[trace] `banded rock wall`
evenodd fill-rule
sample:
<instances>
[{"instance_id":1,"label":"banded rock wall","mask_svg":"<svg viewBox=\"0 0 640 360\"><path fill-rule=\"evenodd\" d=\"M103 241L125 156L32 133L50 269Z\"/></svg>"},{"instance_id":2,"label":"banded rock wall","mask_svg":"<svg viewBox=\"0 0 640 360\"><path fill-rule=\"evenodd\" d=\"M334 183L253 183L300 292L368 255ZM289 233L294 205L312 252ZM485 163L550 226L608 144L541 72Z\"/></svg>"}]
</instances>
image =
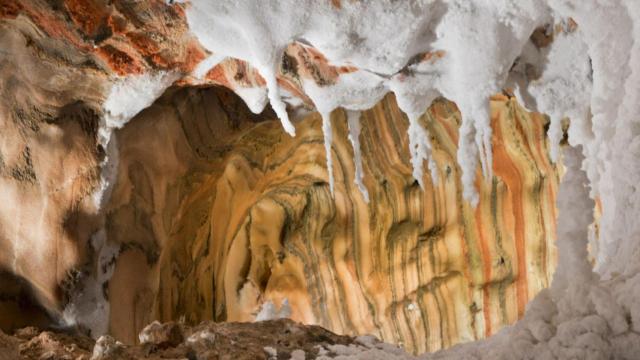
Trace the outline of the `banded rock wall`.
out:
<instances>
[{"instance_id":1,"label":"banded rock wall","mask_svg":"<svg viewBox=\"0 0 640 360\"><path fill-rule=\"evenodd\" d=\"M122 246L108 290L111 306L111 332L117 337L133 343L141 327L155 318L163 321L182 318L194 323L206 319L221 321L252 321L264 302L271 301L278 306L286 299L291 305L293 319L347 334L373 334L417 352L432 351L463 341L485 337L519 318L528 300L548 284L555 265L554 225L558 171L549 161L545 139L545 118L525 111L514 100L500 94L492 99L495 177L489 181L478 180L482 200L476 210L463 201L455 158L459 115L454 104L440 99L421 120L431 133L441 180L436 187L428 178L423 192L411 176L406 130L408 123L390 95L374 108L362 113L362 141L365 181L372 201L365 203L354 181L353 151L347 138L346 115L341 110L332 113L336 185L335 199L329 193L320 117L312 113L296 123L298 134L294 139L285 134L272 113L252 116L228 93L213 89L180 91L166 95L118 133L120 157L117 185L107 208L107 236Z\"/></svg>"}]
</instances>

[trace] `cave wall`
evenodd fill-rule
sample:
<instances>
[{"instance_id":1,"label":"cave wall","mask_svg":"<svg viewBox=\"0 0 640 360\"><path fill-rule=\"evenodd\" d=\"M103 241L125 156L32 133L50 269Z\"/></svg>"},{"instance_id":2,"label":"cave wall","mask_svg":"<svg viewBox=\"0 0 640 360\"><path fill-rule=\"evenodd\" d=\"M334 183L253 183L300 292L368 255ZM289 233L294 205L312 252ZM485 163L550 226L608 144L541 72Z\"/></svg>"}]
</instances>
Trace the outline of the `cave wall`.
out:
<instances>
[{"instance_id":1,"label":"cave wall","mask_svg":"<svg viewBox=\"0 0 640 360\"><path fill-rule=\"evenodd\" d=\"M329 192L320 117L314 112L296 121L297 137L287 136L271 111L253 116L235 95L218 88L171 91L117 132L120 156L117 181L106 209L107 237L121 246L108 290L111 307L110 331L123 341L134 342L141 327L152 320L183 319L194 324L206 318L221 321L252 321L263 303L271 300L278 308L286 298L291 305L293 319L347 334L373 334L417 352L432 351L463 341L486 337L520 317L528 300L548 284L555 266L555 198L559 170L550 163L545 135L546 118L528 113L507 95L494 95L491 104L494 135L494 178L477 180L482 200L475 210L463 200L455 156L460 116L454 103L439 99L420 120L432 136L441 181L435 186L426 175L424 192L413 178L409 160L406 130L408 122L390 94L373 109L362 112L362 145L366 187L371 199L367 205L354 182L353 151L347 137L346 114L342 111L333 112L335 197Z\"/></svg>"},{"instance_id":2,"label":"cave wall","mask_svg":"<svg viewBox=\"0 0 640 360\"><path fill-rule=\"evenodd\" d=\"M60 42L50 42L35 28L23 23L12 27L0 22L0 119L0 272L7 272L9 276L1 288L4 295L11 294L16 287L21 288L20 293L30 294L55 317L62 311L62 304L68 300L69 291L78 280L78 270L89 260L88 239L99 226L99 220L89 196L97 185L101 152L95 140L100 115L95 108L88 105L100 100L102 87L97 73L82 67L83 58L72 53L67 63L58 57L45 55L69 50L68 45ZM10 329L16 324L24 324L28 311L12 311L10 306L0 313L0 322ZM38 318L45 319L50 315L42 309ZM36 324L44 323L39 319Z\"/></svg>"},{"instance_id":3,"label":"cave wall","mask_svg":"<svg viewBox=\"0 0 640 360\"><path fill-rule=\"evenodd\" d=\"M293 319L321 325L339 333L358 334L371 333L415 351L434 350L462 341L485 337L521 316L526 302L548 283L555 266L554 225L558 169L548 161L544 117L528 113L505 94L492 99L494 178L476 181L482 201L474 210L462 198L456 154L460 116L454 104L440 99L420 121L430 132L441 177L438 186L426 178L423 192L412 177L407 142L407 121L391 95L362 115L362 144L366 187L372 200L367 205L354 183L353 151L347 138L346 115L341 110L332 113L335 196L329 193L320 117L316 114L300 115L295 139L285 134L270 107L254 116L234 93L218 88L200 89L192 86L222 85L239 93L261 91L266 95L264 78L248 63L228 57L198 79L191 71L208 54L189 33L182 5L169 6L163 1L0 1L0 270L2 274L0 325L6 331L24 325L89 326L94 336L108 330L125 342L136 342L139 330L153 319L252 321L264 302L291 302ZM176 76L176 87L116 132L108 146L117 150L116 173L106 204L96 204L109 151L97 136L105 126L105 102L113 85L124 79L154 73ZM314 108L302 85L309 80L323 88L337 84L341 75L359 71L351 66L334 67L315 48L296 42L289 45L277 75L289 103L307 110ZM424 53L415 60L436 64L445 54Z\"/></svg>"}]
</instances>

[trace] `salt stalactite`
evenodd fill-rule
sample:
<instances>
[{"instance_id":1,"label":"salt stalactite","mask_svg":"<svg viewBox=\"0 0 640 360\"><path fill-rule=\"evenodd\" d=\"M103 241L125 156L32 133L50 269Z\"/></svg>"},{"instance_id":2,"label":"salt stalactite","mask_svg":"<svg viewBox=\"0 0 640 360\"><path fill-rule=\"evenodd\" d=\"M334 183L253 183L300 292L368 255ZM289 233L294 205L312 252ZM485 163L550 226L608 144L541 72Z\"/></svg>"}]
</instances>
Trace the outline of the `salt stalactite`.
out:
<instances>
[{"instance_id":1,"label":"salt stalactite","mask_svg":"<svg viewBox=\"0 0 640 360\"><path fill-rule=\"evenodd\" d=\"M277 60L273 66L258 66L257 68L260 73L265 79L267 88L267 92L270 103L276 114L280 120L285 131L291 136L295 136L295 127L291 122L288 115L285 104L281 97L276 75L276 70L281 61L283 52L279 51L280 56L277 56Z\"/></svg>"},{"instance_id":2,"label":"salt stalactite","mask_svg":"<svg viewBox=\"0 0 640 360\"><path fill-rule=\"evenodd\" d=\"M541 78L528 85L528 91L535 99L537 106L537 110L550 116L551 121L548 135L551 147L550 154L553 161L558 160L560 145L563 136L562 121L567 116L571 121L571 140L591 138L591 123L589 114L592 82L591 77L591 68L587 46L580 37L577 31L562 31L555 35L554 41L550 45L545 68Z\"/></svg>"},{"instance_id":3,"label":"salt stalactite","mask_svg":"<svg viewBox=\"0 0 640 360\"><path fill-rule=\"evenodd\" d=\"M292 3L275 4L270 2L258 1L235 2L227 1L198 1L192 3L188 16L189 26L203 45L213 53L244 60L253 66L265 80L270 103L280 120L285 131L293 137L296 130L289 118L285 104L281 97L276 75L282 61L282 56L286 47L298 34L305 23L304 18L309 14L302 11L303 7L299 7ZM249 101L256 104L260 101ZM252 111L258 108L253 106Z\"/></svg>"},{"instance_id":4,"label":"salt stalactite","mask_svg":"<svg viewBox=\"0 0 640 360\"><path fill-rule=\"evenodd\" d=\"M287 318L291 318L291 307L288 299L286 297L282 302L279 310L274 303L270 300L265 301L261 306L260 310L257 314L254 320L256 322L272 320Z\"/></svg>"},{"instance_id":5,"label":"salt stalactite","mask_svg":"<svg viewBox=\"0 0 640 360\"><path fill-rule=\"evenodd\" d=\"M563 153L563 164L566 170L558 192L557 203L558 213L557 228L558 266L553 280L552 289L554 293L560 293L565 291L571 282L585 284L591 283L591 266L588 261L588 255L587 246L589 225L593 222L593 210L596 203L589 197L588 180L585 172L581 170L582 162L584 158L580 148L566 148Z\"/></svg>"},{"instance_id":6,"label":"salt stalactite","mask_svg":"<svg viewBox=\"0 0 640 360\"><path fill-rule=\"evenodd\" d=\"M548 136L550 143L550 156L553 162L557 162L559 158L560 148L561 143L563 135L562 124L562 116L554 115L550 117L550 122L549 127Z\"/></svg>"},{"instance_id":7,"label":"salt stalactite","mask_svg":"<svg viewBox=\"0 0 640 360\"><path fill-rule=\"evenodd\" d=\"M338 94L325 94L333 100L332 109L340 107L362 109L367 100L361 96L374 87L387 91L395 87L411 86L410 82L393 84L395 76L412 67L411 60L417 54L436 51L446 53L439 66L435 66L420 75L428 74L430 86L417 86L418 91L404 89L416 97L430 97L433 90L457 103L463 115L458 159L463 170L464 197L477 204L477 197L474 181L479 156L485 178L491 178L492 167L491 130L488 107L489 97L501 89L514 61L522 51L534 28L548 21L548 8L542 0L525 0L513 3L448 0L443 2L429 1L383 2L379 3L345 2L337 10L330 3L307 0L277 2L251 1L241 2L204 0L193 3L187 12L189 26L204 46L211 51L244 60L255 66L266 81L269 99L288 133L293 134L295 130L290 122L278 88L276 72L283 49L290 43L301 39L324 54L331 64L354 66L376 79L340 85ZM339 79L347 78L349 74L342 74ZM395 24L405 24L400 29ZM379 22L370 22L375 17ZM260 13L259 21L254 17Z\"/></svg>"},{"instance_id":8,"label":"salt stalactite","mask_svg":"<svg viewBox=\"0 0 640 360\"><path fill-rule=\"evenodd\" d=\"M476 145L479 150L482 167L483 176L487 179L491 179L493 175L493 171L492 167L493 162L492 145L492 134L489 104L489 97L485 97L482 102L482 110L475 112L481 114L480 121L479 120L480 126L476 126Z\"/></svg>"},{"instance_id":9,"label":"salt stalactite","mask_svg":"<svg viewBox=\"0 0 640 360\"><path fill-rule=\"evenodd\" d=\"M293 135L294 129L288 118L285 106L279 94L276 74L283 49L291 42L302 39L323 53L333 64L353 66L364 69L357 74L375 78L350 83L348 87L341 85L341 91L329 95L333 104L321 110L316 101L317 97L310 96L320 112L341 107L363 109L364 104L375 104L374 98L380 99L388 89L387 84L392 76L402 70L416 54L431 50L438 18L447 8L439 2L423 1L370 3L352 2L341 4L339 11L328 2L306 1L284 1L276 3L257 1L238 2L226 1L195 1L186 13L190 28L206 48L213 52L244 60L256 68L266 80L269 98L286 131ZM472 175L469 182L472 194L475 163L471 160L463 164ZM377 18L384 23L370 22L370 18ZM400 30L395 24L407 24ZM481 152L490 156L490 148ZM347 78L350 74L343 74L340 79ZM260 19L256 20L256 14L260 14ZM375 96L362 96L371 93ZM511 14L504 14L507 19Z\"/></svg>"},{"instance_id":10,"label":"salt stalactite","mask_svg":"<svg viewBox=\"0 0 640 360\"><path fill-rule=\"evenodd\" d=\"M476 168L480 157L484 177L489 180L492 176L492 132L489 115L489 98L492 94L500 91L505 81L511 66L528 41L531 34L545 13L545 6L538 0L528 0L505 6L501 6L494 2L489 3L469 1L449 1L449 7L443 16L437 30L437 39L434 44L435 48L444 50L446 54L444 60L448 65L436 87L447 98L457 103L462 115L462 123L460 130L458 161L462 169L462 180L464 187L464 195L474 206L479 200L474 184Z\"/></svg>"},{"instance_id":11,"label":"salt stalactite","mask_svg":"<svg viewBox=\"0 0 640 360\"><path fill-rule=\"evenodd\" d=\"M373 107L384 95L384 88L377 76L359 71L354 73L341 76L335 84L328 86L319 86L313 82L307 80L303 81L303 87L307 95L313 102L318 112L322 115L323 123L324 142L327 156L327 166L332 194L334 189L334 182L331 149L332 138L330 116L331 112L343 105L348 109L348 122L350 131L359 130L359 110ZM360 153L359 139L350 135L350 138L354 138L358 143L354 145L354 152L358 154L355 160L360 161L359 166L356 170L356 183L368 203L368 194L362 180L364 175L361 162L358 158ZM352 89L353 84L369 83L370 88L364 88L357 92Z\"/></svg>"},{"instance_id":12,"label":"salt stalactite","mask_svg":"<svg viewBox=\"0 0 640 360\"><path fill-rule=\"evenodd\" d=\"M260 87L236 87L234 91L245 103L251 112L258 114L262 112L268 103L269 101L266 88Z\"/></svg>"},{"instance_id":13,"label":"salt stalactite","mask_svg":"<svg viewBox=\"0 0 640 360\"><path fill-rule=\"evenodd\" d=\"M475 131L473 123L471 121L463 119L459 133L459 146L457 154L457 160L462 170L461 179L463 186L463 196L475 207L479 201L479 197L474 184L475 176L475 171L478 161L478 149L474 145Z\"/></svg>"},{"instance_id":14,"label":"salt stalactite","mask_svg":"<svg viewBox=\"0 0 640 360\"><path fill-rule=\"evenodd\" d=\"M359 137L360 137L361 128L360 121L361 111L347 111L347 117L349 132L349 139L352 145L354 154L354 165L355 169L354 182L360 191L366 203L369 203L369 194L363 182L364 173L363 172L362 157Z\"/></svg>"},{"instance_id":15,"label":"salt stalactite","mask_svg":"<svg viewBox=\"0 0 640 360\"><path fill-rule=\"evenodd\" d=\"M429 75L420 77L414 75L400 74L390 81L389 85L391 90L395 94L398 106L407 116L409 120L408 134L409 140L409 148L413 170L413 177L424 191L423 168L424 160L427 160L428 166L431 173L432 182L437 186L438 180L438 170L431 151L433 151L428 131L421 126L419 122L420 116L427 111L435 99L440 95L438 91L433 88L432 84L437 78ZM434 65L428 64L421 69L417 66L413 67L410 72L420 73L419 72L427 73L434 72Z\"/></svg>"},{"instance_id":16,"label":"salt stalactite","mask_svg":"<svg viewBox=\"0 0 640 360\"><path fill-rule=\"evenodd\" d=\"M331 112L321 112L322 122L322 130L324 137L324 144L326 155L326 163L328 174L330 189L332 196L334 195L334 176L333 171L332 152L331 148L332 144L332 137Z\"/></svg>"},{"instance_id":17,"label":"salt stalactite","mask_svg":"<svg viewBox=\"0 0 640 360\"><path fill-rule=\"evenodd\" d=\"M431 173L432 181L437 185L438 179L437 166L432 155L432 147L428 132L419 122L419 115L414 113L408 114L409 122L408 134L409 136L409 146L411 161L413 168L413 176L424 191L423 163L426 159Z\"/></svg>"}]
</instances>

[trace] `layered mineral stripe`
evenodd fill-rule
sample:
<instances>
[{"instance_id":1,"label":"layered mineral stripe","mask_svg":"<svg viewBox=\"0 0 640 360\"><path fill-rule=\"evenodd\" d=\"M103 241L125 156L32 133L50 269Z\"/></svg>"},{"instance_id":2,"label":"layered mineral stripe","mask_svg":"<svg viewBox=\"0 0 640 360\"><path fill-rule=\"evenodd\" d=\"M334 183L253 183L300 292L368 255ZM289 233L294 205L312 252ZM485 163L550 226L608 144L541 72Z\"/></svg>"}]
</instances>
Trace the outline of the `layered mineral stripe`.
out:
<instances>
[{"instance_id":1,"label":"layered mineral stripe","mask_svg":"<svg viewBox=\"0 0 640 360\"><path fill-rule=\"evenodd\" d=\"M370 201L367 205L354 181L353 149L348 138L347 113L341 110L332 113L335 197L329 192L320 116L314 113L297 122L297 137L288 137L275 120L254 123L233 119L233 112L210 109L216 102L205 89L199 95L175 99L176 121L184 131L184 161L189 169L165 191L173 198L159 211L164 214L163 234L155 236L164 239L155 269L158 283L151 318L169 319L251 321L266 300L279 306L286 298L291 305L294 319L346 334L373 334L417 352L432 351L463 341L487 337L518 318L528 300L547 285L554 268L554 202L559 172L548 159L544 117L526 112L514 100L499 94L491 100L495 177L476 181L482 198L475 210L463 200L455 154L460 116L455 105L441 98L419 120L429 131L441 181L435 187L426 175L424 192L412 177L406 129L408 122L391 95L361 115L361 144L364 172ZM158 118L136 119L158 129Z\"/></svg>"}]
</instances>

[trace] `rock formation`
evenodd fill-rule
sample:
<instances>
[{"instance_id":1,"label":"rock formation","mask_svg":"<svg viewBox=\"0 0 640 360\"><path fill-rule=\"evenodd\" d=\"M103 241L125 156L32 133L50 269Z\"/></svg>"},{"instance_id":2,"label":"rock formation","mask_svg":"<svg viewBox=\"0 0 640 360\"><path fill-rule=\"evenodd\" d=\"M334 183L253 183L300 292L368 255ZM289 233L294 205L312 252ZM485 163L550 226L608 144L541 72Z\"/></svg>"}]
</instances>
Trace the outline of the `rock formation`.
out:
<instances>
[{"instance_id":1,"label":"rock formation","mask_svg":"<svg viewBox=\"0 0 640 360\"><path fill-rule=\"evenodd\" d=\"M277 78L296 114L296 138L287 135L266 103L266 80L248 62L227 57L198 76L198 63L212 57L188 31L183 5L168 5L161 1L0 1L0 255L0 290L0 326L7 332L23 326L78 326L96 337L106 333L129 345L138 342L138 333L151 321L252 321L265 303L290 303L292 319L347 335L372 334L418 353L489 336L522 316L526 303L548 284L555 267L555 198L560 170L549 159L545 116L525 111L510 95L496 94L490 101L494 175L485 179L477 166L478 207L472 207L463 198L461 171L456 156L461 116L455 104L440 97L418 121L428 131L439 181L425 173L423 190L414 179L407 130L409 123L393 95L387 95L373 107L360 113L362 162L368 203L358 185L354 152L349 140L348 113L341 109L331 112L334 195L330 192L321 115L312 112L314 103L305 90L305 81L322 87L336 84L342 75L358 71L354 66L332 66L317 49L298 41L286 47ZM437 63L445 54L425 51L414 62ZM135 92L137 80L160 85L150 94ZM108 107L113 103L132 103L135 110Z\"/></svg>"}]
</instances>

